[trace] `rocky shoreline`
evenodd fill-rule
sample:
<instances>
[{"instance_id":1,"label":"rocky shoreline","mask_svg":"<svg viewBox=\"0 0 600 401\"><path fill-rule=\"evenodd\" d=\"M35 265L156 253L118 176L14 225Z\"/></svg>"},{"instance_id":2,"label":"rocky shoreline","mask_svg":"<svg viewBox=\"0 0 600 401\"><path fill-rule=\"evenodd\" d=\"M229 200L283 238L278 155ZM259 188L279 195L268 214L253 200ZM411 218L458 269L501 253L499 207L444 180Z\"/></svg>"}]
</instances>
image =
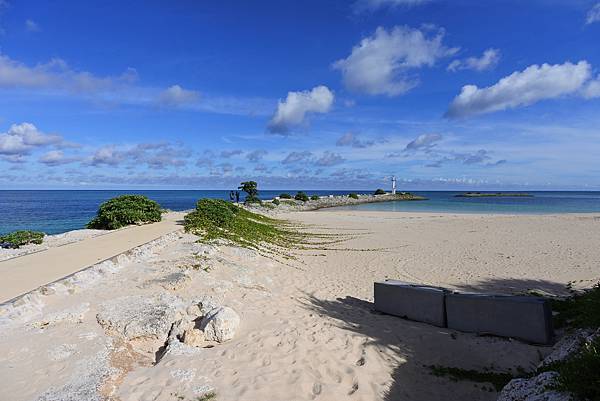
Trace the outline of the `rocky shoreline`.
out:
<instances>
[{"instance_id":1,"label":"rocky shoreline","mask_svg":"<svg viewBox=\"0 0 600 401\"><path fill-rule=\"evenodd\" d=\"M394 194L388 193L380 195L366 194L357 194L357 198L353 198L348 196L336 196L332 195L319 197L319 199L315 200L302 201L293 199L281 199L278 197L269 201L265 201L261 204L251 204L247 206L260 212L283 211L310 211L319 209L370 203L402 201L416 201L427 200L427 198L419 196L406 192L402 192Z\"/></svg>"}]
</instances>

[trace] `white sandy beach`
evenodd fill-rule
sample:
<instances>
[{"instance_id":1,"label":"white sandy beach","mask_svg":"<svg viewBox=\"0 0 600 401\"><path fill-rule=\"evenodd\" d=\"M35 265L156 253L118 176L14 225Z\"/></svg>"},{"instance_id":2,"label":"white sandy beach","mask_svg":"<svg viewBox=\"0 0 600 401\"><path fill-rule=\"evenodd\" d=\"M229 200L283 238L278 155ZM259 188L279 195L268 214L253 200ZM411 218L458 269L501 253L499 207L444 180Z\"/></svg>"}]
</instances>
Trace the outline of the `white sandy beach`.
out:
<instances>
[{"instance_id":1,"label":"white sandy beach","mask_svg":"<svg viewBox=\"0 0 600 401\"><path fill-rule=\"evenodd\" d=\"M0 314L0 380L3 384L3 400L176 400L179 396L188 401L214 390L218 401L249 400L494 400L497 396L490 386L432 376L427 365L453 366L468 369L532 369L550 349L507 339L474 336L372 312L373 281L390 278L471 290L517 293L531 290L564 295L566 283L575 282L575 287L589 287L598 280L600 259L600 216L594 214L545 216L465 215L343 211L328 210L284 215L307 225L309 231L336 232L352 236L347 241L315 250L298 252L298 259L282 263L247 250L227 246L209 247L195 243L194 235L174 234L117 266L101 270L91 283L86 276L57 285L45 295L39 294ZM97 316L147 300L168 305L185 305L204 296L239 313L241 322L233 340L202 349L182 345L160 356L165 337L125 340L99 324Z\"/></svg>"}]
</instances>

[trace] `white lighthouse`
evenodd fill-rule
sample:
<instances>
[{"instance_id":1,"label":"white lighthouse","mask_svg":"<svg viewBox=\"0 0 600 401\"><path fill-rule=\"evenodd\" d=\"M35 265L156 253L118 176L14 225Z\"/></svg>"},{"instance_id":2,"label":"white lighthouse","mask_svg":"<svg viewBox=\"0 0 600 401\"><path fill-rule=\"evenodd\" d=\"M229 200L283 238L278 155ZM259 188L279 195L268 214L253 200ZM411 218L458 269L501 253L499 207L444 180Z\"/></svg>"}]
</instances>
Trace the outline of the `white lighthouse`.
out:
<instances>
[{"instance_id":1,"label":"white lighthouse","mask_svg":"<svg viewBox=\"0 0 600 401\"><path fill-rule=\"evenodd\" d=\"M395 195L396 193L396 177L394 176L392 176L392 194Z\"/></svg>"}]
</instances>

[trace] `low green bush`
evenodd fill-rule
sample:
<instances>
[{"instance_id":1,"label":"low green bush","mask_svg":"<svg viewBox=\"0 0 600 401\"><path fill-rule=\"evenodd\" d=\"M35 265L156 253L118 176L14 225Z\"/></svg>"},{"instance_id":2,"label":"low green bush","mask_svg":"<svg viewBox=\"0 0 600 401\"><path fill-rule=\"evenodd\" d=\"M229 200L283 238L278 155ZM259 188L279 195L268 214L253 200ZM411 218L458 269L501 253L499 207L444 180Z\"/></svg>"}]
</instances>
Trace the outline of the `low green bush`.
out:
<instances>
[{"instance_id":1,"label":"low green bush","mask_svg":"<svg viewBox=\"0 0 600 401\"><path fill-rule=\"evenodd\" d=\"M309 198L304 192L300 191L295 195L294 199L301 201L306 202L310 199Z\"/></svg>"},{"instance_id":2,"label":"low green bush","mask_svg":"<svg viewBox=\"0 0 600 401\"><path fill-rule=\"evenodd\" d=\"M16 249L23 245L32 244L42 244L45 233L41 232L26 230L18 230L5 235L0 236L0 245L5 248L11 248Z\"/></svg>"},{"instance_id":3,"label":"low green bush","mask_svg":"<svg viewBox=\"0 0 600 401\"><path fill-rule=\"evenodd\" d=\"M272 204L277 205L281 204L280 203L279 199L273 199L272 202Z\"/></svg>"},{"instance_id":4,"label":"low green bush","mask_svg":"<svg viewBox=\"0 0 600 401\"><path fill-rule=\"evenodd\" d=\"M184 217L184 231L201 236L203 242L210 243L222 239L229 241L240 246L257 249L262 249L266 246L276 246L291 248L301 243L304 239L305 235L295 231L286 222L254 213L223 200L213 199L200 199L196 205L196 209Z\"/></svg>"},{"instance_id":5,"label":"low green bush","mask_svg":"<svg viewBox=\"0 0 600 401\"><path fill-rule=\"evenodd\" d=\"M555 327L560 328L566 327L571 328L600 328L600 282L590 289L582 293L574 295L565 299L551 299L552 310L556 313L553 319Z\"/></svg>"},{"instance_id":6,"label":"low green bush","mask_svg":"<svg viewBox=\"0 0 600 401\"><path fill-rule=\"evenodd\" d=\"M348 197L353 199L357 199L359 198L357 194L355 193L350 193L348 196Z\"/></svg>"},{"instance_id":7,"label":"low green bush","mask_svg":"<svg viewBox=\"0 0 600 401\"><path fill-rule=\"evenodd\" d=\"M382 189L377 189L374 193L374 195L383 195L387 193Z\"/></svg>"},{"instance_id":8,"label":"low green bush","mask_svg":"<svg viewBox=\"0 0 600 401\"><path fill-rule=\"evenodd\" d=\"M158 203L141 195L122 195L109 200L101 204L96 216L87 224L87 228L111 230L134 224L143 224L161 221L162 210Z\"/></svg>"},{"instance_id":9,"label":"low green bush","mask_svg":"<svg viewBox=\"0 0 600 401\"><path fill-rule=\"evenodd\" d=\"M292 196L290 194L286 193L282 193L278 196L282 199L292 199Z\"/></svg>"},{"instance_id":10,"label":"low green bush","mask_svg":"<svg viewBox=\"0 0 600 401\"><path fill-rule=\"evenodd\" d=\"M320 199L318 195L313 195L309 198L314 201L315 201Z\"/></svg>"}]
</instances>

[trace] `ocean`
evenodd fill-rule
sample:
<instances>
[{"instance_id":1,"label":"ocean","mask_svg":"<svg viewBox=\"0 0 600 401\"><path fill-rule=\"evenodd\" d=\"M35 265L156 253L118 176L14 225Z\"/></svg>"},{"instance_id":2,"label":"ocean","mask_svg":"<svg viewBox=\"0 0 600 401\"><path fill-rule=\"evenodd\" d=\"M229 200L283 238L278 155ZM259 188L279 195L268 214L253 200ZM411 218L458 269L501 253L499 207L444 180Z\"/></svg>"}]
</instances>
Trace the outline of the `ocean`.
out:
<instances>
[{"instance_id":1,"label":"ocean","mask_svg":"<svg viewBox=\"0 0 600 401\"><path fill-rule=\"evenodd\" d=\"M6 190L0 192L0 234L21 229L26 229L42 231L48 234L55 234L82 228L95 215L99 205L104 201L116 196L129 193L142 194L157 201L163 208L180 211L194 208L196 201L201 198L210 198L229 199L229 190L137 190L131 191L109 190ZM580 213L600 212L600 192L537 192L529 192L534 197L506 198L499 197L481 198L457 198L453 196L463 192L439 191L410 191L415 194L427 197L427 201L373 203L347 207L342 209L359 210L430 212L476 213L533 214ZM347 194L351 192L365 193L365 191L350 191L306 190L307 195ZM295 194L295 190L267 190L259 192L262 199L269 199L283 192Z\"/></svg>"}]
</instances>

